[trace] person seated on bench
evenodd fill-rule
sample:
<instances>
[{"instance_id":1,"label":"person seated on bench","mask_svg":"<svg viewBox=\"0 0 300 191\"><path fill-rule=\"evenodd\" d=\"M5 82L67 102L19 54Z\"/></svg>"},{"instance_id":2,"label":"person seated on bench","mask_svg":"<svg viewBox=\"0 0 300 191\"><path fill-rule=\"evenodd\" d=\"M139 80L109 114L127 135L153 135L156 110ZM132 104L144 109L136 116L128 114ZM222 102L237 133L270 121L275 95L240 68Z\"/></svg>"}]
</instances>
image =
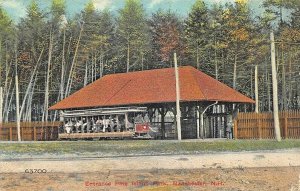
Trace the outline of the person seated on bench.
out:
<instances>
[{"instance_id":1,"label":"person seated on bench","mask_svg":"<svg viewBox=\"0 0 300 191\"><path fill-rule=\"evenodd\" d=\"M98 132L100 132L102 125L103 121L99 118L98 118L95 124L96 130Z\"/></svg>"},{"instance_id":2,"label":"person seated on bench","mask_svg":"<svg viewBox=\"0 0 300 191\"><path fill-rule=\"evenodd\" d=\"M144 123L145 122L142 116L142 114L138 114L135 118L135 120L134 118L135 123Z\"/></svg>"},{"instance_id":3,"label":"person seated on bench","mask_svg":"<svg viewBox=\"0 0 300 191\"><path fill-rule=\"evenodd\" d=\"M78 121L77 121L75 125L76 129L76 133L81 133L82 131L83 122L80 120ZM80 128L80 132L79 130Z\"/></svg>"},{"instance_id":4,"label":"person seated on bench","mask_svg":"<svg viewBox=\"0 0 300 191\"><path fill-rule=\"evenodd\" d=\"M66 133L68 134L72 133L73 125L73 124L70 120L69 122L65 124L64 128Z\"/></svg>"},{"instance_id":5,"label":"person seated on bench","mask_svg":"<svg viewBox=\"0 0 300 191\"><path fill-rule=\"evenodd\" d=\"M107 119L103 119L103 132L104 132L108 131L109 121L111 120Z\"/></svg>"}]
</instances>

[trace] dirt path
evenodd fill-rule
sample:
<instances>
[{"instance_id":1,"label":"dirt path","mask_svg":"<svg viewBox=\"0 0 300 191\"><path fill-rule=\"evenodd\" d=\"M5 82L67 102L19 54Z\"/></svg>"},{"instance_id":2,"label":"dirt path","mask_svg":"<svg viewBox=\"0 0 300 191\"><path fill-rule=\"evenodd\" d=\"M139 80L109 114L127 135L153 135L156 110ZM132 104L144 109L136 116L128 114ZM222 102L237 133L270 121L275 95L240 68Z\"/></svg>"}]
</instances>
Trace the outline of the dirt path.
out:
<instances>
[{"instance_id":1,"label":"dirt path","mask_svg":"<svg viewBox=\"0 0 300 191\"><path fill-rule=\"evenodd\" d=\"M211 154L191 155L177 155L155 156L122 157L109 158L111 157L103 158L86 158L54 159L56 158L48 159L44 158L38 160L34 159L28 160L14 161L0 160L0 172L5 173L22 173L26 169L45 169L49 172L57 172L78 173L93 172L113 170L141 170L164 169L189 169L212 168L234 168L257 167L281 167L300 166L300 154L299 149L297 152L289 150L288 151L274 152L275 151L263 152L238 152L240 153L232 152Z\"/></svg>"},{"instance_id":2,"label":"dirt path","mask_svg":"<svg viewBox=\"0 0 300 191\"><path fill-rule=\"evenodd\" d=\"M48 191L67 190L174 190L269 190L281 190L300 191L300 152L290 151L272 152L248 152L193 155L151 156L129 157L103 158L91 158L71 159L63 160L45 159L25 161L0 161L0 190L21 190L25 191L34 190L44 190ZM39 172L28 173L30 169L45 169L47 173L37 173Z\"/></svg>"}]
</instances>

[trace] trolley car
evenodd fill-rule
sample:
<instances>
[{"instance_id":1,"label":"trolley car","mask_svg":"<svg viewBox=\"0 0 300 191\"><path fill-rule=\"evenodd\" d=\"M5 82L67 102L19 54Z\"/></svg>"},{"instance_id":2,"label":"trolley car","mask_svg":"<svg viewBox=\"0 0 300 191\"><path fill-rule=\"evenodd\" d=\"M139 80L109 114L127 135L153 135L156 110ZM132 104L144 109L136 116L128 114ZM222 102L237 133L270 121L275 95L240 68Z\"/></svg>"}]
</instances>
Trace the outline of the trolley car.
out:
<instances>
[{"instance_id":1,"label":"trolley car","mask_svg":"<svg viewBox=\"0 0 300 191\"><path fill-rule=\"evenodd\" d=\"M151 127L146 107L120 107L116 108L100 108L81 110L74 110L62 111L60 114L61 120L64 123L60 126L58 138L61 140L96 139L122 139L126 138L143 139L153 139L159 136L159 130Z\"/></svg>"}]
</instances>

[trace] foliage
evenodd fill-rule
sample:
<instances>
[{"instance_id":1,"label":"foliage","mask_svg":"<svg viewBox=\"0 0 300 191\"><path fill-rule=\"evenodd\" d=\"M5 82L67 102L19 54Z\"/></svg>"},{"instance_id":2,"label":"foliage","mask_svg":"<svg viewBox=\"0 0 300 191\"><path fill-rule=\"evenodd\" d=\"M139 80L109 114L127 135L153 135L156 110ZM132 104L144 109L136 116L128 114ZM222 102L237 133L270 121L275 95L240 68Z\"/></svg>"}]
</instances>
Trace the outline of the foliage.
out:
<instances>
[{"instance_id":1,"label":"foliage","mask_svg":"<svg viewBox=\"0 0 300 191\"><path fill-rule=\"evenodd\" d=\"M152 49L152 59L159 63L156 68L165 67L169 66L172 67L172 63L173 55L176 52L179 57L183 57L184 52L183 41L182 42L183 31L181 31L182 27L182 24L179 18L174 13L170 11L165 11L159 10L153 14L151 19L149 23L151 33Z\"/></svg>"},{"instance_id":2,"label":"foliage","mask_svg":"<svg viewBox=\"0 0 300 191\"><path fill-rule=\"evenodd\" d=\"M141 68L140 67L136 67L137 63L142 63L143 56L147 51L148 47L148 43L147 34L148 31L146 23L145 12L141 3L140 0L127 0L123 9L119 10L119 16L117 19L117 23L118 25L117 30L118 40L121 42L118 48L125 56L121 56L121 60L123 60L122 58L126 58L127 65L126 69L127 73L131 67ZM119 68L123 68L120 65Z\"/></svg>"},{"instance_id":3,"label":"foliage","mask_svg":"<svg viewBox=\"0 0 300 191\"><path fill-rule=\"evenodd\" d=\"M192 56L193 57L195 57L192 62L196 62L196 65L199 70L200 66L200 63L206 63L207 61L202 54L202 58L200 62L200 53L201 51L201 53L206 49L205 45L208 44L209 24L208 9L204 2L201 0L197 0L193 6L191 11L188 17L185 22L185 31L188 44L189 52Z\"/></svg>"}]
</instances>

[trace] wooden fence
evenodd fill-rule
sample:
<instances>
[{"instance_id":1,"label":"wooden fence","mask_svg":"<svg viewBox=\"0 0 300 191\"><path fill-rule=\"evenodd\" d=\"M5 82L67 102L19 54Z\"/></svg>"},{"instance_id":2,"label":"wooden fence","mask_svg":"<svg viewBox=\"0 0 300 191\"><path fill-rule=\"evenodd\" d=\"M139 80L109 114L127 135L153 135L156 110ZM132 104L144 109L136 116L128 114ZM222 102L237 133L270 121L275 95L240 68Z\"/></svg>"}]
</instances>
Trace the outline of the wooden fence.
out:
<instances>
[{"instance_id":1,"label":"wooden fence","mask_svg":"<svg viewBox=\"0 0 300 191\"><path fill-rule=\"evenodd\" d=\"M20 127L21 133L21 137L22 141L46 141L57 140L58 136L58 129L60 122L21 122ZM0 124L0 141L17 141L17 127L16 123L12 122L10 123L6 123Z\"/></svg>"},{"instance_id":2,"label":"wooden fence","mask_svg":"<svg viewBox=\"0 0 300 191\"><path fill-rule=\"evenodd\" d=\"M237 117L235 121L234 132L235 138L240 139L275 139L274 126L273 113L238 113ZM284 112L280 112L279 115L280 123L281 137L287 139L300 139L300 111L286 111Z\"/></svg>"}]
</instances>

